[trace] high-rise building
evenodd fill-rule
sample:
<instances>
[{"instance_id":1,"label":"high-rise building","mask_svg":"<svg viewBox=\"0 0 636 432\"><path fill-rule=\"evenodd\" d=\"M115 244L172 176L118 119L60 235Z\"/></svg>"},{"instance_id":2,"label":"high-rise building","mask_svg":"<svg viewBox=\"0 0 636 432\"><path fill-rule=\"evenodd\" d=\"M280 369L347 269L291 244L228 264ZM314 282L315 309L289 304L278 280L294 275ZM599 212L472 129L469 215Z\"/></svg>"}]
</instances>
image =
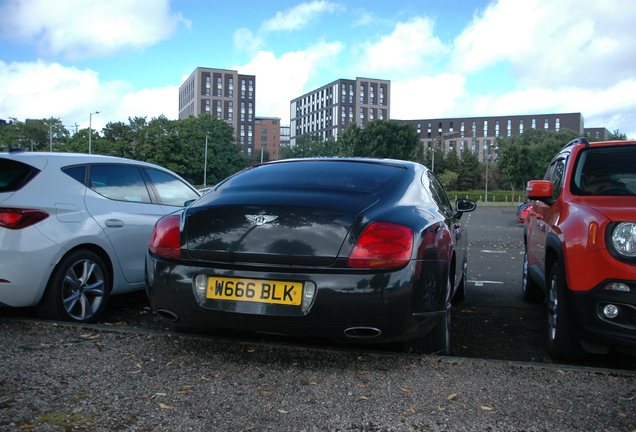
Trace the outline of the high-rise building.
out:
<instances>
[{"instance_id":1,"label":"high-rise building","mask_svg":"<svg viewBox=\"0 0 636 432\"><path fill-rule=\"evenodd\" d=\"M254 137L255 139L254 150L256 157L256 162L260 162L261 149L269 154L269 160L279 160L279 153L282 137L282 132L280 122L281 119L276 117L257 117L255 121L255 132Z\"/></svg>"},{"instance_id":2,"label":"high-rise building","mask_svg":"<svg viewBox=\"0 0 636 432\"><path fill-rule=\"evenodd\" d=\"M390 81L385 80L362 78L357 78L354 80L340 79L290 101L290 144L294 145L297 138L305 134L321 135L324 140L331 137L337 138L338 133L344 130L349 123L355 122L362 127L369 121L377 119L390 120Z\"/></svg>"},{"instance_id":3,"label":"high-rise building","mask_svg":"<svg viewBox=\"0 0 636 432\"><path fill-rule=\"evenodd\" d=\"M585 133L584 120L581 113L559 114L514 115L508 116L476 117L434 119L412 120L395 120L401 124L412 124L416 129L425 150L442 149L446 153L453 151L460 153L465 150L469 150L478 155L480 162L487 156L494 158L498 153L498 149L495 144L496 138L516 136L531 128L557 132L562 129L570 129L582 135Z\"/></svg>"},{"instance_id":4,"label":"high-rise building","mask_svg":"<svg viewBox=\"0 0 636 432\"><path fill-rule=\"evenodd\" d=\"M254 152L254 138L256 95L255 89L256 80L254 75L243 75L231 70L204 68L198 67L179 88L179 119L185 119L191 116L197 117L201 114L206 113L224 120L234 128L237 143L241 148L245 157L250 157Z\"/></svg>"}]
</instances>

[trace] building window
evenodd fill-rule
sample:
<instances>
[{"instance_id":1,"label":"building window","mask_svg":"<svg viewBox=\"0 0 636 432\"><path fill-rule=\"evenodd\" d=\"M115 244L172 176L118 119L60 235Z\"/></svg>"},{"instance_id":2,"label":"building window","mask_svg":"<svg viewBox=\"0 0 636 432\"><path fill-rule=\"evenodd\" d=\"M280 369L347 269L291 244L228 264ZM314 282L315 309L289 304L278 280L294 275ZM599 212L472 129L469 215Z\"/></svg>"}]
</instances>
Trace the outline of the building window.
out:
<instances>
[{"instance_id":1,"label":"building window","mask_svg":"<svg viewBox=\"0 0 636 432\"><path fill-rule=\"evenodd\" d=\"M221 101L216 100L216 115L220 120L222 117L222 106Z\"/></svg>"},{"instance_id":2,"label":"building window","mask_svg":"<svg viewBox=\"0 0 636 432\"><path fill-rule=\"evenodd\" d=\"M248 97L249 99L253 99L254 88L254 84L253 80L250 79L248 82Z\"/></svg>"},{"instance_id":3,"label":"building window","mask_svg":"<svg viewBox=\"0 0 636 432\"><path fill-rule=\"evenodd\" d=\"M240 111L241 109L240 116L241 121L245 121L245 112L246 114L245 106L245 102L241 102L241 106Z\"/></svg>"},{"instance_id":4,"label":"building window","mask_svg":"<svg viewBox=\"0 0 636 432\"><path fill-rule=\"evenodd\" d=\"M217 77L217 96L220 97L222 96L222 79L221 77Z\"/></svg>"},{"instance_id":5,"label":"building window","mask_svg":"<svg viewBox=\"0 0 636 432\"><path fill-rule=\"evenodd\" d=\"M380 90L379 103L380 106L384 106L384 88L381 86L380 85L379 92Z\"/></svg>"},{"instance_id":6,"label":"building window","mask_svg":"<svg viewBox=\"0 0 636 432\"><path fill-rule=\"evenodd\" d=\"M354 93L354 88L353 84L350 84L349 89L349 103L353 103Z\"/></svg>"},{"instance_id":7,"label":"building window","mask_svg":"<svg viewBox=\"0 0 636 432\"><path fill-rule=\"evenodd\" d=\"M227 119L231 121L233 120L233 103L232 101L228 101L228 108Z\"/></svg>"},{"instance_id":8,"label":"building window","mask_svg":"<svg viewBox=\"0 0 636 432\"><path fill-rule=\"evenodd\" d=\"M558 133L560 129L560 118L556 118L555 125L555 129Z\"/></svg>"},{"instance_id":9,"label":"building window","mask_svg":"<svg viewBox=\"0 0 636 432\"><path fill-rule=\"evenodd\" d=\"M508 120L507 123L507 136L511 136L512 128L512 120Z\"/></svg>"},{"instance_id":10,"label":"building window","mask_svg":"<svg viewBox=\"0 0 636 432\"><path fill-rule=\"evenodd\" d=\"M359 122L360 126L363 126L364 124L364 108L360 108L359 118Z\"/></svg>"},{"instance_id":11,"label":"building window","mask_svg":"<svg viewBox=\"0 0 636 432\"><path fill-rule=\"evenodd\" d=\"M345 106L341 106L341 122L344 124L346 120L346 108Z\"/></svg>"},{"instance_id":12,"label":"building window","mask_svg":"<svg viewBox=\"0 0 636 432\"><path fill-rule=\"evenodd\" d=\"M206 96L210 96L211 82L211 78L210 76L206 76L205 90L205 94Z\"/></svg>"},{"instance_id":13,"label":"building window","mask_svg":"<svg viewBox=\"0 0 636 432\"><path fill-rule=\"evenodd\" d=\"M349 106L349 122L353 122L354 120L353 107L351 106Z\"/></svg>"},{"instance_id":14,"label":"building window","mask_svg":"<svg viewBox=\"0 0 636 432\"><path fill-rule=\"evenodd\" d=\"M536 129L536 119L533 118L532 121L532 128L535 129Z\"/></svg>"},{"instance_id":15,"label":"building window","mask_svg":"<svg viewBox=\"0 0 636 432\"><path fill-rule=\"evenodd\" d=\"M524 128L524 122L522 118L519 123L519 134L523 134Z\"/></svg>"},{"instance_id":16,"label":"building window","mask_svg":"<svg viewBox=\"0 0 636 432\"><path fill-rule=\"evenodd\" d=\"M495 136L498 137L499 137L499 132L500 128L499 130L500 124L498 120L495 123Z\"/></svg>"},{"instance_id":17,"label":"building window","mask_svg":"<svg viewBox=\"0 0 636 432\"><path fill-rule=\"evenodd\" d=\"M370 121L374 120L374 113L375 109L374 108L370 108L369 111L369 119Z\"/></svg>"},{"instance_id":18,"label":"building window","mask_svg":"<svg viewBox=\"0 0 636 432\"><path fill-rule=\"evenodd\" d=\"M211 108L210 104L210 100L208 99L206 99L205 102L205 111L206 113L210 113Z\"/></svg>"},{"instance_id":19,"label":"building window","mask_svg":"<svg viewBox=\"0 0 636 432\"><path fill-rule=\"evenodd\" d=\"M376 104L375 103L375 88L374 86L370 86L369 91L370 95L370 99L369 103L372 105Z\"/></svg>"},{"instance_id":20,"label":"building window","mask_svg":"<svg viewBox=\"0 0 636 432\"><path fill-rule=\"evenodd\" d=\"M465 137L465 123L463 120L460 124L460 137Z\"/></svg>"},{"instance_id":21,"label":"building window","mask_svg":"<svg viewBox=\"0 0 636 432\"><path fill-rule=\"evenodd\" d=\"M486 119L483 123L483 136L486 137L488 136L488 122Z\"/></svg>"},{"instance_id":22,"label":"building window","mask_svg":"<svg viewBox=\"0 0 636 432\"><path fill-rule=\"evenodd\" d=\"M243 100L246 96L246 81L247 80L243 79L241 81L241 98L243 98Z\"/></svg>"},{"instance_id":23,"label":"building window","mask_svg":"<svg viewBox=\"0 0 636 432\"><path fill-rule=\"evenodd\" d=\"M341 89L341 102L344 103L346 102L346 84L342 84Z\"/></svg>"},{"instance_id":24,"label":"building window","mask_svg":"<svg viewBox=\"0 0 636 432\"><path fill-rule=\"evenodd\" d=\"M544 120L544 129L547 130L549 129L549 120L550 119L546 118Z\"/></svg>"},{"instance_id":25,"label":"building window","mask_svg":"<svg viewBox=\"0 0 636 432\"><path fill-rule=\"evenodd\" d=\"M233 83L233 78L229 78L228 92L228 96L231 97L233 97L233 92L234 88Z\"/></svg>"},{"instance_id":26,"label":"building window","mask_svg":"<svg viewBox=\"0 0 636 432\"><path fill-rule=\"evenodd\" d=\"M252 121L253 119L253 103L249 102L251 103L248 103L248 121Z\"/></svg>"},{"instance_id":27,"label":"building window","mask_svg":"<svg viewBox=\"0 0 636 432\"><path fill-rule=\"evenodd\" d=\"M360 88L360 104L364 104L364 94L365 90L364 85L361 85Z\"/></svg>"}]
</instances>

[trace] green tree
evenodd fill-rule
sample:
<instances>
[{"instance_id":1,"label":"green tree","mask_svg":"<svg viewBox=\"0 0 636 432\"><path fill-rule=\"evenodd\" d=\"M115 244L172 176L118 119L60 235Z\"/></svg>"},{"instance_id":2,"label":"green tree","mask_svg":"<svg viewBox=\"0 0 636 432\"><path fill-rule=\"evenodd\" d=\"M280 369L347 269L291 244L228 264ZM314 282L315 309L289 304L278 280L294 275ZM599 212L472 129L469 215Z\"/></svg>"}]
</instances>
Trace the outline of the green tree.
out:
<instances>
[{"instance_id":1,"label":"green tree","mask_svg":"<svg viewBox=\"0 0 636 432\"><path fill-rule=\"evenodd\" d=\"M64 148L64 152L79 153L88 153L88 132L89 134L88 128L84 128L86 129L81 129L68 139ZM99 133L94 130L91 139L94 143L99 137Z\"/></svg>"},{"instance_id":2,"label":"green tree","mask_svg":"<svg viewBox=\"0 0 636 432\"><path fill-rule=\"evenodd\" d=\"M281 145L280 155L280 159L318 157L325 157L342 156L343 152L341 148L341 144L340 140L337 141L333 138L329 138L325 140L319 135L305 134L296 139L296 142L294 146L288 145Z\"/></svg>"},{"instance_id":3,"label":"green tree","mask_svg":"<svg viewBox=\"0 0 636 432\"><path fill-rule=\"evenodd\" d=\"M337 139L344 141L340 144L344 154L351 156L383 158L388 158L406 160L415 160L417 156L417 152L420 142L415 128L411 124L400 125L395 121L375 120L367 123L363 130L353 123L349 124L345 130Z\"/></svg>"},{"instance_id":4,"label":"green tree","mask_svg":"<svg viewBox=\"0 0 636 432\"><path fill-rule=\"evenodd\" d=\"M0 129L0 149L8 149L10 144L15 145L25 150L34 151L48 151L58 149L69 139L70 133L64 126L59 118L51 118L47 119L30 119L25 122L14 121Z\"/></svg>"},{"instance_id":5,"label":"green tree","mask_svg":"<svg viewBox=\"0 0 636 432\"><path fill-rule=\"evenodd\" d=\"M234 129L224 121L205 113L196 118L192 116L187 119L176 121L176 133L178 142L181 147L181 156L179 160L183 165L179 172L184 178L193 184L203 184L204 174L206 178L206 184L214 184L245 167L248 160L241 153L239 147L235 144ZM204 166L206 136L208 141L207 162L207 167Z\"/></svg>"},{"instance_id":6,"label":"green tree","mask_svg":"<svg viewBox=\"0 0 636 432\"><path fill-rule=\"evenodd\" d=\"M620 132L619 129L615 129L611 134L610 133L609 140L627 140L628 138L626 134Z\"/></svg>"},{"instance_id":7,"label":"green tree","mask_svg":"<svg viewBox=\"0 0 636 432\"><path fill-rule=\"evenodd\" d=\"M499 163L502 175L502 181L505 185L509 185L514 191L524 188L528 180L543 178L546 169L553 157L571 140L577 138L580 134L568 129L562 129L558 132L535 129L527 129L523 134L513 137L498 138L497 142L500 148Z\"/></svg>"},{"instance_id":8,"label":"green tree","mask_svg":"<svg viewBox=\"0 0 636 432\"><path fill-rule=\"evenodd\" d=\"M457 172L447 170L442 174L438 175L438 177L445 189L450 190L457 190L457 187L459 175Z\"/></svg>"},{"instance_id":9,"label":"green tree","mask_svg":"<svg viewBox=\"0 0 636 432\"><path fill-rule=\"evenodd\" d=\"M461 155L461 161L460 170L457 181L457 189L460 191L474 190L478 188L481 182L480 165L477 155L469 150L464 150Z\"/></svg>"}]
</instances>

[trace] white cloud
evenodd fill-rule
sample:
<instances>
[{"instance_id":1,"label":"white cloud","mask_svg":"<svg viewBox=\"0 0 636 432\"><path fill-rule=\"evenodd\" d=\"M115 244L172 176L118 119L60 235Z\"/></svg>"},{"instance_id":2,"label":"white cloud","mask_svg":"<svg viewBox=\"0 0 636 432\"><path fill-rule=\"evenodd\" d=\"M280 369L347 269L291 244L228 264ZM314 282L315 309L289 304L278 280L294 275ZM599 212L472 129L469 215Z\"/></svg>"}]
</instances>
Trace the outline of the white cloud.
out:
<instances>
[{"instance_id":1,"label":"white cloud","mask_svg":"<svg viewBox=\"0 0 636 432\"><path fill-rule=\"evenodd\" d=\"M256 53L265 43L265 39L268 33L284 31L295 31L300 30L313 23L324 13L335 13L347 10L343 5L322 0L308 3L302 3L283 12L278 11L274 17L263 22L256 34L246 28L240 28L235 31L233 37L234 45L237 49Z\"/></svg>"},{"instance_id":2,"label":"white cloud","mask_svg":"<svg viewBox=\"0 0 636 432\"><path fill-rule=\"evenodd\" d=\"M462 99L465 95L464 85L466 80L463 76L455 74L441 74L434 77L427 76L399 81L391 82L391 118L403 120L412 119L441 118L455 116L457 106L462 103Z\"/></svg>"},{"instance_id":3,"label":"white cloud","mask_svg":"<svg viewBox=\"0 0 636 432\"><path fill-rule=\"evenodd\" d=\"M553 90L541 88L533 88L511 92L499 97L482 96L476 97L474 102L480 113L491 113L487 115L542 113L559 113L580 112L584 115L586 127L605 127L611 131L619 128L624 133L636 136L636 102L633 97L636 92L636 79L630 79L620 82L607 89L595 89L573 88L565 90Z\"/></svg>"},{"instance_id":4,"label":"white cloud","mask_svg":"<svg viewBox=\"0 0 636 432\"><path fill-rule=\"evenodd\" d=\"M76 59L107 56L121 50L141 50L169 37L175 32L180 23L189 26L190 22L170 10L169 0L87 0L7 0L0 8L0 26L4 37L36 44L43 55L52 56L61 55L70 59Z\"/></svg>"},{"instance_id":5,"label":"white cloud","mask_svg":"<svg viewBox=\"0 0 636 432\"><path fill-rule=\"evenodd\" d=\"M326 1L314 1L309 3L302 3L283 12L277 12L276 16L262 23L260 31L264 32L281 31L293 31L302 29L308 24L314 22L322 13L334 13L344 11L345 7L343 5Z\"/></svg>"},{"instance_id":6,"label":"white cloud","mask_svg":"<svg viewBox=\"0 0 636 432\"><path fill-rule=\"evenodd\" d=\"M15 63L7 64L0 60L0 118L16 117L22 122L27 118L60 118L69 130L74 129L75 123L80 128L88 127L90 112L100 111L100 114L93 116L93 128L101 129L109 122L121 121L127 123L129 117L158 117L162 114L171 119L177 119L178 89L172 86L156 89L147 89L135 92L130 84L124 81L101 82L96 72L89 70L79 70L73 67L65 67L58 64L47 64L41 61L28 63Z\"/></svg>"},{"instance_id":7,"label":"white cloud","mask_svg":"<svg viewBox=\"0 0 636 432\"><path fill-rule=\"evenodd\" d=\"M247 28L239 28L234 32L233 37L233 41L234 47L242 51L253 52L257 52L264 44L264 40L260 36L256 36Z\"/></svg>"},{"instance_id":8,"label":"white cloud","mask_svg":"<svg viewBox=\"0 0 636 432\"><path fill-rule=\"evenodd\" d=\"M434 34L434 22L428 18L416 17L407 22L397 24L392 34L381 37L377 42L368 41L359 48L362 60L359 68L367 74L389 74L400 77L415 76L423 74L431 65L437 63L449 50Z\"/></svg>"},{"instance_id":9,"label":"white cloud","mask_svg":"<svg viewBox=\"0 0 636 432\"><path fill-rule=\"evenodd\" d=\"M636 20L636 4L630 0L529 0L522 2L515 0L498 0L489 5L485 11L475 15L472 23L456 38L453 62L455 70L468 73L478 71L502 61L511 62L521 86L553 87L578 85L592 87L606 87L633 76L636 65L636 28L633 24Z\"/></svg>"},{"instance_id":10,"label":"white cloud","mask_svg":"<svg viewBox=\"0 0 636 432\"><path fill-rule=\"evenodd\" d=\"M289 124L290 119L289 115L290 101L307 91L305 87L311 76L317 73L320 68L328 66L342 49L342 45L338 43L319 43L305 51L291 52L277 58L270 52L260 52L247 64L243 66L235 66L230 68L244 74L252 74L256 76L256 84L257 102L256 111L258 116L273 117L280 117L283 123Z\"/></svg>"}]
</instances>

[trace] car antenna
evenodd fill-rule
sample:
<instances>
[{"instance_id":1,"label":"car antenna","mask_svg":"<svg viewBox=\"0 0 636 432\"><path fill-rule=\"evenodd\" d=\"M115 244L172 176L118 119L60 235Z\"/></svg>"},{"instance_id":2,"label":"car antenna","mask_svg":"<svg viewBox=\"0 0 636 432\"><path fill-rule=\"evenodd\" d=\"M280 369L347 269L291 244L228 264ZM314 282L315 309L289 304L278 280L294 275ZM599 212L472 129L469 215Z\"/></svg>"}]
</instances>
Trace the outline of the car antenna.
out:
<instances>
[{"instance_id":1,"label":"car antenna","mask_svg":"<svg viewBox=\"0 0 636 432\"><path fill-rule=\"evenodd\" d=\"M21 153L26 151L22 149L13 144L10 144L9 147L9 153Z\"/></svg>"}]
</instances>

